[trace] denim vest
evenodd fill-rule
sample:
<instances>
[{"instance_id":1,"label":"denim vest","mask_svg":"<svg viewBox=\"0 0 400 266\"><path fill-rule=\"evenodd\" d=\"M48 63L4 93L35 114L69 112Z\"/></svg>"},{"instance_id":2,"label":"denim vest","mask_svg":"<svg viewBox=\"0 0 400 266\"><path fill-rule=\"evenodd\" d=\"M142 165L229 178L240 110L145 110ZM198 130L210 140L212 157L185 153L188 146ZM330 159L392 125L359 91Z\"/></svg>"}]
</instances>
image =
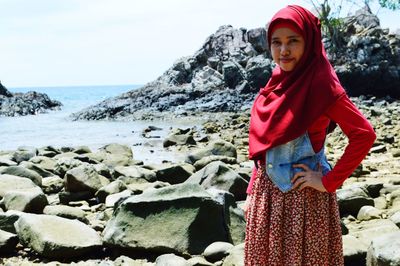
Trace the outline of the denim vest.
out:
<instances>
[{"instance_id":1,"label":"denim vest","mask_svg":"<svg viewBox=\"0 0 400 266\"><path fill-rule=\"evenodd\" d=\"M324 153L324 146L317 154L314 151L307 132L305 134L296 139L270 149L266 153L265 163L266 174L277 187L283 192L289 191L292 187L291 179L292 179L295 173L303 171L305 170L301 168L294 168L292 164L305 164L310 168L316 172L318 168L318 164L320 164L323 175L327 174L331 169L331 168Z\"/></svg>"}]
</instances>

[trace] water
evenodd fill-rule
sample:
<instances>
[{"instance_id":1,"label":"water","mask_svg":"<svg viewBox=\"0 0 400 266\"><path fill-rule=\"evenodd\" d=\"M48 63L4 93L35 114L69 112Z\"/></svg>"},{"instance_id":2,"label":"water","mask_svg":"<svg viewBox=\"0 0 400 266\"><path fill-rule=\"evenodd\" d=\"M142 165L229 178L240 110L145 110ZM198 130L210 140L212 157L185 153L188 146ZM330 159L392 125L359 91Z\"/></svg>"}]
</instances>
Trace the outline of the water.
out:
<instances>
[{"instance_id":1,"label":"water","mask_svg":"<svg viewBox=\"0 0 400 266\"><path fill-rule=\"evenodd\" d=\"M79 111L89 106L97 103L107 98L116 96L133 89L140 87L140 85L120 85L118 86L93 86L59 87L15 88L7 88L12 92L22 92L35 91L45 93L52 99L60 101L64 105L60 111L51 111L45 114L34 115L18 117L0 117L0 151L15 150L19 147L23 146L27 146L39 148L50 145L59 148L65 146L74 147L84 145L94 150L107 144L112 143L126 144L132 147L135 159L144 161L159 162L166 158L172 161L178 161L182 159L183 155L177 155L172 158L162 148L162 140L168 133L171 126L193 126L188 124L161 122L135 121L131 122L111 121L73 121L68 117L71 113ZM148 139L141 136L142 130L150 125L154 125L163 129L162 130L153 132L152 135L156 135L161 138Z\"/></svg>"}]
</instances>

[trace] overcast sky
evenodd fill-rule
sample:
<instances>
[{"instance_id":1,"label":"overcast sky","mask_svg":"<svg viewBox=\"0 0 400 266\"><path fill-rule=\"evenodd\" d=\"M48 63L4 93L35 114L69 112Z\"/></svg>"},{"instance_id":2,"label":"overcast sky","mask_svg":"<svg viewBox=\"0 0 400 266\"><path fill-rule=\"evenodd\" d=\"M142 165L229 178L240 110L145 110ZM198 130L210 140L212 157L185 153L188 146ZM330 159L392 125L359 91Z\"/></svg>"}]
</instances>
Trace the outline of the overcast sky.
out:
<instances>
[{"instance_id":1,"label":"overcast sky","mask_svg":"<svg viewBox=\"0 0 400 266\"><path fill-rule=\"evenodd\" d=\"M7 87L95 85L144 84L155 79L171 66L176 59L183 56L191 55L200 48L206 38L217 30L219 26L229 24L237 28L242 27L249 29L264 26L276 11L288 4L299 4L311 9L310 1L264 0L33 0L0 0L0 31L1 35L0 48L1 61L0 66L0 80ZM381 26L395 29L400 18L400 12L380 10Z\"/></svg>"}]
</instances>

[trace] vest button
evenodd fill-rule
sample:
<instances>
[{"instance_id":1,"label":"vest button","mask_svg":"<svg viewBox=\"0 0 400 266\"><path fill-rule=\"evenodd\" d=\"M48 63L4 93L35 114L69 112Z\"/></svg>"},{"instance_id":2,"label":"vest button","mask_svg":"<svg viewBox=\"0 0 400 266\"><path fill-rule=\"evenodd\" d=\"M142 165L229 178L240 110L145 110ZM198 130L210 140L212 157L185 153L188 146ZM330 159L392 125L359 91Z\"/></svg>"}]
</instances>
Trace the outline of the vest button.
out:
<instances>
[{"instance_id":1,"label":"vest button","mask_svg":"<svg viewBox=\"0 0 400 266\"><path fill-rule=\"evenodd\" d=\"M274 167L273 166L270 162L268 165L268 169L269 167L270 169Z\"/></svg>"}]
</instances>

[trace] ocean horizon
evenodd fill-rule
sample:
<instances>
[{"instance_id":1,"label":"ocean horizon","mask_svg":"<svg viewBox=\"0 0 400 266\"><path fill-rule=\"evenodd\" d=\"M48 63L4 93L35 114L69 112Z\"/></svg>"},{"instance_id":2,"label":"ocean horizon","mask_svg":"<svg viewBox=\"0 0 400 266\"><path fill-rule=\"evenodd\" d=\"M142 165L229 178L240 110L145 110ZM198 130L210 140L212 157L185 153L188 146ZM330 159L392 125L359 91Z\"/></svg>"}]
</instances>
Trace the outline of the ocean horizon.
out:
<instances>
[{"instance_id":1,"label":"ocean horizon","mask_svg":"<svg viewBox=\"0 0 400 266\"><path fill-rule=\"evenodd\" d=\"M29 87L7 88L11 93L34 91L47 94L51 99L60 101L63 105L60 110L34 115L14 117L0 117L0 151L12 151L24 146L37 148L52 146L56 148L67 147L87 146L93 151L105 145L112 143L124 144L133 147L134 159L155 162L161 162L168 155L162 151L162 141L172 126L178 126L187 127L192 125L159 121L155 122L149 121L72 121L71 114L98 103L108 98L117 96L128 91L140 88L143 85L107 85L105 86L65 86L43 87ZM142 136L142 131L151 124L162 129L153 133L158 138L147 139ZM171 162L183 158L172 158ZM156 154L153 153L158 150Z\"/></svg>"}]
</instances>

